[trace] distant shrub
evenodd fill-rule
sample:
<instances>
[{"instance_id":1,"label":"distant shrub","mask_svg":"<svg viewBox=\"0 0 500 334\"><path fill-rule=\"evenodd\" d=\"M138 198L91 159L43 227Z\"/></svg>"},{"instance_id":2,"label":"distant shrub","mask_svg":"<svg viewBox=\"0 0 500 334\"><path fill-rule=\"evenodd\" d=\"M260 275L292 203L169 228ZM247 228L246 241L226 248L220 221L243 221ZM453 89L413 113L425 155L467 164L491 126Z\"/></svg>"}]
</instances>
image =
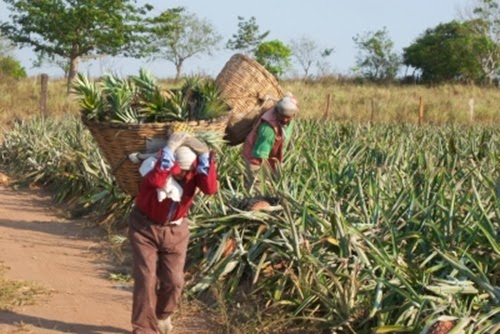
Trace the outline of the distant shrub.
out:
<instances>
[{"instance_id":1,"label":"distant shrub","mask_svg":"<svg viewBox=\"0 0 500 334\"><path fill-rule=\"evenodd\" d=\"M7 77L18 79L27 77L26 71L25 70L21 65L19 61L14 58L10 56L5 56L0 58L0 78L4 76Z\"/></svg>"}]
</instances>

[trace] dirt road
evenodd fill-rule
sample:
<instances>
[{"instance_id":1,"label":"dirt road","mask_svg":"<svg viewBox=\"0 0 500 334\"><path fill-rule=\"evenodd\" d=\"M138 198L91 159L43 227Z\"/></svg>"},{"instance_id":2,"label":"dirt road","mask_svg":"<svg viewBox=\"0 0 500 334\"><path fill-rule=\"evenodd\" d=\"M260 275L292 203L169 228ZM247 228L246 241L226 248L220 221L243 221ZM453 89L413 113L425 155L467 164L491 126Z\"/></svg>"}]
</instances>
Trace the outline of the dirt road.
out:
<instances>
[{"instance_id":1,"label":"dirt road","mask_svg":"<svg viewBox=\"0 0 500 334\"><path fill-rule=\"evenodd\" d=\"M82 228L77 221L64 219L54 214L50 197L38 190L13 190L0 184L0 263L11 269L4 275L9 279L26 280L39 284L52 291L48 297L31 306L23 306L12 312L0 312L0 333L73 333L92 334L115 333L130 333L131 291L107 279L109 266L99 254L103 238L93 231ZM185 314L181 313L175 322L174 333L214 333L200 316L191 313Z\"/></svg>"}]
</instances>

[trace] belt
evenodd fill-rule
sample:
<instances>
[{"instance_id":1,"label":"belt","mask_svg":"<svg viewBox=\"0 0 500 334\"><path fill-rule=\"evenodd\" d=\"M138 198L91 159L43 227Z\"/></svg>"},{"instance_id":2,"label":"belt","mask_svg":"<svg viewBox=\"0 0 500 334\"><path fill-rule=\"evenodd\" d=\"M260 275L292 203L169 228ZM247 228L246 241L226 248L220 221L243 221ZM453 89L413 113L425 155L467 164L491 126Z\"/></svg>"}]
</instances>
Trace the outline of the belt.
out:
<instances>
[{"instance_id":1,"label":"belt","mask_svg":"<svg viewBox=\"0 0 500 334\"><path fill-rule=\"evenodd\" d=\"M180 218L176 220L172 221L170 221L168 220L162 223L158 223L158 222L152 220L143 213L140 210L140 209L135 206L132 209L132 213L140 216L140 217L148 222L153 225L168 226L177 226L181 224L183 219L184 218Z\"/></svg>"}]
</instances>

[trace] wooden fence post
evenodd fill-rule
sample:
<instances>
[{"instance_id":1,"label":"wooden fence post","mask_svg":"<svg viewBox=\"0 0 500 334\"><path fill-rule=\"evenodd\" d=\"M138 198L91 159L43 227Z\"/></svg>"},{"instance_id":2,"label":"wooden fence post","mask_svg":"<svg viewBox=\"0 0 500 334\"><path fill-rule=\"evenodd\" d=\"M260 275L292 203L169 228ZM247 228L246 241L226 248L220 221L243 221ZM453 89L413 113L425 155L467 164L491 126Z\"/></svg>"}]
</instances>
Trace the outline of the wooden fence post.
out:
<instances>
[{"instance_id":1,"label":"wooden fence post","mask_svg":"<svg viewBox=\"0 0 500 334\"><path fill-rule=\"evenodd\" d=\"M370 120L370 124L373 124L375 111L376 107L375 100L373 97L371 100L371 109Z\"/></svg>"},{"instance_id":2,"label":"wooden fence post","mask_svg":"<svg viewBox=\"0 0 500 334\"><path fill-rule=\"evenodd\" d=\"M328 119L329 117L330 111L331 95L332 94L327 94L326 101L326 108L325 110L324 119Z\"/></svg>"},{"instance_id":3,"label":"wooden fence post","mask_svg":"<svg viewBox=\"0 0 500 334\"><path fill-rule=\"evenodd\" d=\"M41 88L40 107L40 111L43 117L47 115L47 104L48 84L48 75L44 73L45 74L41 74Z\"/></svg>"},{"instance_id":4,"label":"wooden fence post","mask_svg":"<svg viewBox=\"0 0 500 334\"><path fill-rule=\"evenodd\" d=\"M420 96L419 101L419 109L418 120L418 124L420 127L423 123L423 119L424 107L423 98L424 97Z\"/></svg>"},{"instance_id":5,"label":"wooden fence post","mask_svg":"<svg viewBox=\"0 0 500 334\"><path fill-rule=\"evenodd\" d=\"M470 113L470 120L473 124L474 120L474 99L472 98L471 97L469 101Z\"/></svg>"}]
</instances>

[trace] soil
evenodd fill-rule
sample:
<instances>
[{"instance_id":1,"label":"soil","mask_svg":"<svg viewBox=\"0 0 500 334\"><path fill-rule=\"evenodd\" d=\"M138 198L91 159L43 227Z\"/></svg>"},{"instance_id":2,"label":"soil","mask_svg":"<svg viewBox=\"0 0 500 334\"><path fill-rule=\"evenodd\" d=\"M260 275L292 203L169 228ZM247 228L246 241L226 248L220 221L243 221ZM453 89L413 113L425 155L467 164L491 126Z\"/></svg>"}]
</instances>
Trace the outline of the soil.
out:
<instances>
[{"instance_id":1,"label":"soil","mask_svg":"<svg viewBox=\"0 0 500 334\"><path fill-rule=\"evenodd\" d=\"M0 263L10 269L4 274L7 279L26 281L40 285L49 290L50 294L37 300L34 305L17 306L13 311L0 311L0 333L80 333L84 334L131 333L130 319L132 298L131 287L108 280L112 264L106 261L103 251L107 247L104 234L96 228L85 228L89 221L65 219L55 207L49 195L38 189L15 190L2 184L0 179ZM193 333L217 333L214 327L208 322L206 313L192 305L181 305L180 311L173 316L174 334Z\"/></svg>"}]
</instances>

